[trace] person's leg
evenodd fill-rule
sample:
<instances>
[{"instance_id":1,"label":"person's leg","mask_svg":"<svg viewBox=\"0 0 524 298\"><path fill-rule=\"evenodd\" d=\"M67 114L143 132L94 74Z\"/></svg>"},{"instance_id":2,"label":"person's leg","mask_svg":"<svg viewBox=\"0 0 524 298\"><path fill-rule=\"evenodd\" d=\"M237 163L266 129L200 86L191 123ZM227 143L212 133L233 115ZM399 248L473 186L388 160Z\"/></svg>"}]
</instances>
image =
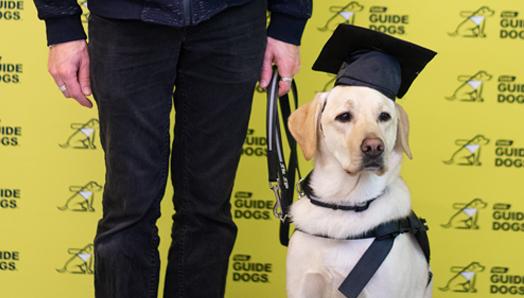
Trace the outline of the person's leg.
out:
<instances>
[{"instance_id":1,"label":"person's leg","mask_svg":"<svg viewBox=\"0 0 524 298\"><path fill-rule=\"evenodd\" d=\"M169 118L172 105L172 94L182 33L174 28L151 25L136 21L113 20L92 16L89 25L89 50L92 88L99 112L101 142L105 153L106 177L103 198L103 218L99 221L95 244L95 294L97 298L157 298L159 268L158 243L156 221L160 214L160 201L163 196L168 173L169 155Z\"/></svg>"},{"instance_id":2,"label":"person's leg","mask_svg":"<svg viewBox=\"0 0 524 298\"><path fill-rule=\"evenodd\" d=\"M212 298L224 296L228 261L236 236L236 228L231 216L229 200L239 159L247 128L254 88L258 78L265 47L265 1L253 1L245 6L231 8L200 25L189 28L180 54L174 99L176 116L172 163L172 175L175 192L173 198L176 211L172 233L172 244L170 248L164 294L164 298Z\"/></svg>"}]
</instances>

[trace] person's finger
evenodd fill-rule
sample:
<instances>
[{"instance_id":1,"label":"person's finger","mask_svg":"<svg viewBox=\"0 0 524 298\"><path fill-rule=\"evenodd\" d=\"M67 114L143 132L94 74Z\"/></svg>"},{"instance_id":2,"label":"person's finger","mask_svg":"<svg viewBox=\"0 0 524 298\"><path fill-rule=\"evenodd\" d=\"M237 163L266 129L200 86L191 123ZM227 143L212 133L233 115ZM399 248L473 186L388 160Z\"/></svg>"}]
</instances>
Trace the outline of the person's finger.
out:
<instances>
[{"instance_id":1,"label":"person's finger","mask_svg":"<svg viewBox=\"0 0 524 298\"><path fill-rule=\"evenodd\" d=\"M67 95L67 87L61 78L59 72L54 68L49 68L48 71L55 82L56 85L60 90L65 97L69 97Z\"/></svg>"},{"instance_id":2,"label":"person's finger","mask_svg":"<svg viewBox=\"0 0 524 298\"><path fill-rule=\"evenodd\" d=\"M78 74L78 78L81 90L85 97L91 95L90 81L89 64L89 59L90 58L86 57L81 60Z\"/></svg>"},{"instance_id":3,"label":"person's finger","mask_svg":"<svg viewBox=\"0 0 524 298\"><path fill-rule=\"evenodd\" d=\"M291 83L291 81L284 80L280 80L279 83L279 96L283 96L283 95L288 93L290 89Z\"/></svg>"},{"instance_id":4,"label":"person's finger","mask_svg":"<svg viewBox=\"0 0 524 298\"><path fill-rule=\"evenodd\" d=\"M278 69L279 75L281 79L279 83L279 96L281 96L285 94L290 91L289 90L291 85L291 81L295 75L294 62L287 59L277 59L276 64Z\"/></svg>"},{"instance_id":5,"label":"person's finger","mask_svg":"<svg viewBox=\"0 0 524 298\"><path fill-rule=\"evenodd\" d=\"M69 93L68 93L66 84L64 83L57 83L57 86L64 96L65 97L69 97Z\"/></svg>"},{"instance_id":6,"label":"person's finger","mask_svg":"<svg viewBox=\"0 0 524 298\"><path fill-rule=\"evenodd\" d=\"M92 103L88 100L81 90L80 83L79 85L78 78L74 72L68 72L63 76L61 77L65 84L67 88L67 97L72 98L74 98L77 102L86 107L92 108Z\"/></svg>"},{"instance_id":7,"label":"person's finger","mask_svg":"<svg viewBox=\"0 0 524 298\"><path fill-rule=\"evenodd\" d=\"M273 56L271 52L266 49L262 66L260 78L260 87L264 89L267 88L268 85L271 79L272 71L272 64Z\"/></svg>"}]
</instances>

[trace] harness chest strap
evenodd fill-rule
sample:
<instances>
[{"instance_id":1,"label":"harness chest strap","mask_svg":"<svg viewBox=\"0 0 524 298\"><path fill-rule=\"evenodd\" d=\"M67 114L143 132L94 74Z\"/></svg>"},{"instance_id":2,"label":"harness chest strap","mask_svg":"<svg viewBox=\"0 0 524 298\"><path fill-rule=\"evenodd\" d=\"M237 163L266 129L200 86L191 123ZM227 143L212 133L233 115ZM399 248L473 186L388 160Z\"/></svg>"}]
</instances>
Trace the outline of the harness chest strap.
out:
<instances>
[{"instance_id":1,"label":"harness chest strap","mask_svg":"<svg viewBox=\"0 0 524 298\"><path fill-rule=\"evenodd\" d=\"M339 287L340 292L349 298L357 298L367 284L374 275L386 258L391 250L395 239L399 234L408 232L413 234L422 250L428 264L430 261L430 253L429 242L426 231L428 230L424 220L417 217L413 210L408 217L383 224L368 232L363 235L337 240L351 240L371 238L375 239ZM315 236L334 239L324 235L319 235L311 234ZM297 227L297 231L306 232ZM432 277L430 272L428 285Z\"/></svg>"}]
</instances>

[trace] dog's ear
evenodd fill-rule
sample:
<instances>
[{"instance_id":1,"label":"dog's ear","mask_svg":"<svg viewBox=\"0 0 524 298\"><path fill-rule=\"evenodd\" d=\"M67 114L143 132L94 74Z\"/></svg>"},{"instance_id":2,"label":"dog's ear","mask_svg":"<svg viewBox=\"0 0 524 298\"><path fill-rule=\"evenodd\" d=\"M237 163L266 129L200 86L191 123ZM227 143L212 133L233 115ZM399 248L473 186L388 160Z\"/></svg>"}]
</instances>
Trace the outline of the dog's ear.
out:
<instances>
[{"instance_id":1,"label":"dog's ear","mask_svg":"<svg viewBox=\"0 0 524 298\"><path fill-rule=\"evenodd\" d=\"M395 104L397 110L398 118L397 136L396 141L395 148L401 152L404 151L409 159L412 159L412 155L411 150L409 146L409 122L407 114L403 108L399 104Z\"/></svg>"},{"instance_id":2,"label":"dog's ear","mask_svg":"<svg viewBox=\"0 0 524 298\"><path fill-rule=\"evenodd\" d=\"M300 107L290 115L288 122L288 126L291 133L299 145L302 149L305 159L309 160L313 158L317 149L317 139L318 123L322 108L327 97L327 93L319 93L315 96L314 100Z\"/></svg>"}]
</instances>

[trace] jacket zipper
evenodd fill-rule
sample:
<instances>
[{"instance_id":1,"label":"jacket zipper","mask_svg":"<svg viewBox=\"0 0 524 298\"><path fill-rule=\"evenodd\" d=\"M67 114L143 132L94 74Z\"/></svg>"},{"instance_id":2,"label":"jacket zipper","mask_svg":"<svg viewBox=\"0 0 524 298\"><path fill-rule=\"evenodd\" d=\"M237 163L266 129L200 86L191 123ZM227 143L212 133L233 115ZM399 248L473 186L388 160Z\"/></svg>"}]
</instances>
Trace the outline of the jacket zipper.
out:
<instances>
[{"instance_id":1,"label":"jacket zipper","mask_svg":"<svg viewBox=\"0 0 524 298\"><path fill-rule=\"evenodd\" d=\"M183 0L184 20L184 24L187 25L191 25L192 22L191 17L191 0Z\"/></svg>"}]
</instances>

